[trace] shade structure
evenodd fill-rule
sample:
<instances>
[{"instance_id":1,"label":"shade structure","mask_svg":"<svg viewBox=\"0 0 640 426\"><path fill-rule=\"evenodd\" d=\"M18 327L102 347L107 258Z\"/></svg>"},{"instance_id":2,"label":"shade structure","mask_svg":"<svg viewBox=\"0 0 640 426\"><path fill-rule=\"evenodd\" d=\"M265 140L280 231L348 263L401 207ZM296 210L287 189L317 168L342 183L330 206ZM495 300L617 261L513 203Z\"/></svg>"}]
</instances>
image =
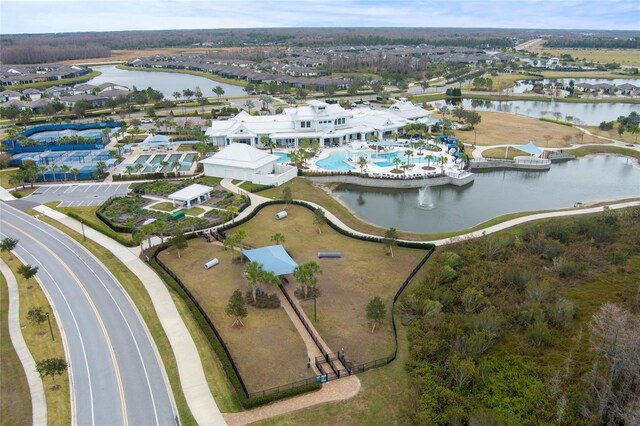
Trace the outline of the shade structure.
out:
<instances>
[{"instance_id":1,"label":"shade structure","mask_svg":"<svg viewBox=\"0 0 640 426\"><path fill-rule=\"evenodd\" d=\"M265 270L275 273L277 275L283 275L292 273L294 269L299 265L291 258L282 245L275 245L249 250L243 250L243 255L247 257L250 261L262 264Z\"/></svg>"},{"instance_id":2,"label":"shade structure","mask_svg":"<svg viewBox=\"0 0 640 426\"><path fill-rule=\"evenodd\" d=\"M528 144L520 146L516 146L517 149L525 152L532 155L537 155L542 154L543 150L537 147L534 143L530 141Z\"/></svg>"}]
</instances>

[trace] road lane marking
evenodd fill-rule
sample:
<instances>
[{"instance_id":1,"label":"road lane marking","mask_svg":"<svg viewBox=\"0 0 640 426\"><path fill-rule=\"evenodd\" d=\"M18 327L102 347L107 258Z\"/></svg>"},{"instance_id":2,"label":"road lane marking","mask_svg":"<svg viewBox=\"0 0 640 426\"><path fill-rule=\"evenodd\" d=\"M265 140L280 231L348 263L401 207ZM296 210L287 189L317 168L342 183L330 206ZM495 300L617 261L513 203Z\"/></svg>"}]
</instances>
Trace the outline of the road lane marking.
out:
<instances>
[{"instance_id":1,"label":"road lane marking","mask_svg":"<svg viewBox=\"0 0 640 426\"><path fill-rule=\"evenodd\" d=\"M84 343L77 320L68 300L55 279L51 275L48 271L32 253L21 245L18 250L22 250L28 254L41 268L49 276L61 295L68 309L74 324L79 338L86 369L89 386L89 392L91 415L91 423L95 424L93 393L91 381L91 376ZM75 414L77 410L75 406L75 397L73 397L72 412ZM59 321L58 324L61 329L63 328L62 323L62 318L58 316ZM53 301L49 300L52 309L57 310L54 306ZM27 236L29 236L16 228L12 226L15 229ZM75 382L73 378L70 381L70 385ZM73 366L69 366L69 370L73 370ZM0 232L0 235L6 236L6 234ZM62 333L66 340L66 335L63 331Z\"/></svg>"},{"instance_id":2,"label":"road lane marking","mask_svg":"<svg viewBox=\"0 0 640 426\"><path fill-rule=\"evenodd\" d=\"M5 224L13 228L35 242L48 252L66 269L69 274L76 282L88 301L101 328L105 338L111 356L120 395L122 412L124 425L128 426L128 420L126 403L124 394L124 390L118 364L113 346L101 316L93 300L80 280L67 264L52 250L41 242L13 225L5 222ZM75 252L69 248L73 254ZM94 423L93 418L91 423Z\"/></svg>"},{"instance_id":3,"label":"road lane marking","mask_svg":"<svg viewBox=\"0 0 640 426\"><path fill-rule=\"evenodd\" d=\"M153 389L151 385L147 369L141 351L138 341L134 334L130 324L120 306L115 299L111 291L104 282L98 275L77 252L63 241L57 238L56 234L46 231L42 231L65 247L83 263L86 267L97 279L105 290L109 295L119 312L127 327L132 340L136 348L140 362L142 366L147 384L156 422L156 426L160 424L157 411ZM138 312L135 306L125 290L120 286L121 291L128 299L130 304L134 309L134 313ZM81 246L89 256L93 258L97 263L102 264L94 255L85 248ZM10 212L11 215L28 224L29 222L22 217ZM116 284L118 281L103 264L104 269L111 277ZM159 365L161 371L163 363L156 355L156 360ZM163 377L169 395L171 391L168 383ZM137 315L144 329L145 323L139 314ZM151 345L155 344L151 336L147 333Z\"/></svg>"}]
</instances>

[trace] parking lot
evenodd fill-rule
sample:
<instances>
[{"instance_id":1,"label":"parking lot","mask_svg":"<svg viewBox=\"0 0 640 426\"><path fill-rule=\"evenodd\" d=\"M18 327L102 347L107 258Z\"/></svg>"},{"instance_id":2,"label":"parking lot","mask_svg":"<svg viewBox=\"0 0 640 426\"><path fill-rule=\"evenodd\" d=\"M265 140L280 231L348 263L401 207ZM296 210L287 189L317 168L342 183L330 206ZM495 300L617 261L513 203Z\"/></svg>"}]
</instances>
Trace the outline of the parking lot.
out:
<instances>
[{"instance_id":1,"label":"parking lot","mask_svg":"<svg viewBox=\"0 0 640 426\"><path fill-rule=\"evenodd\" d=\"M51 201L61 201L60 207L75 207L100 205L110 197L116 195L125 195L128 191L129 183L114 183L110 184L76 184L54 185L45 185L41 186L32 194L24 199L26 200L39 203L40 204Z\"/></svg>"}]
</instances>

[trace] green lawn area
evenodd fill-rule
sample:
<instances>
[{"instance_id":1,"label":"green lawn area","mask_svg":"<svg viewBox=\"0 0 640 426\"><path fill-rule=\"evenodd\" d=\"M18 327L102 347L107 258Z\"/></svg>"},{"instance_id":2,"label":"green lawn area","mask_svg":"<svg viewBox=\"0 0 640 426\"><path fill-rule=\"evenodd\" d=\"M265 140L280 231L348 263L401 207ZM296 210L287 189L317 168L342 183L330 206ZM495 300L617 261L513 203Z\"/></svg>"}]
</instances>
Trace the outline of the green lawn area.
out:
<instances>
[{"instance_id":1,"label":"green lawn area","mask_svg":"<svg viewBox=\"0 0 640 426\"><path fill-rule=\"evenodd\" d=\"M17 198L20 198L25 197L31 194L37 190L37 187L31 187L27 186L25 189L21 189L13 191L10 193L13 195Z\"/></svg>"},{"instance_id":2,"label":"green lawn area","mask_svg":"<svg viewBox=\"0 0 640 426\"><path fill-rule=\"evenodd\" d=\"M159 320L150 298L145 288L138 278L121 262L110 252L91 240L83 240L82 235L59 223L46 217L40 217L44 221L69 235L90 251L110 270L125 289L141 314L155 342L169 379L180 415L181 424L192 425L196 424L189 410L181 388L176 362L169 341ZM181 297L168 288L174 302L198 349L209 387L218 407L224 412L235 412L241 409L234 392L227 380L217 359L208 344L206 338L195 321Z\"/></svg>"},{"instance_id":3,"label":"green lawn area","mask_svg":"<svg viewBox=\"0 0 640 426\"><path fill-rule=\"evenodd\" d=\"M0 369L1 373L0 378L0 410L2 414L1 425L27 425L32 424L32 409L30 397L30 392L23 367L13 347L8 330L8 291L6 281L0 273Z\"/></svg>"},{"instance_id":4,"label":"green lawn area","mask_svg":"<svg viewBox=\"0 0 640 426\"><path fill-rule=\"evenodd\" d=\"M153 209L160 210L168 212L170 212L178 208L178 207L174 206L173 203L169 202L160 202L149 206L149 207Z\"/></svg>"},{"instance_id":5,"label":"green lawn area","mask_svg":"<svg viewBox=\"0 0 640 426\"><path fill-rule=\"evenodd\" d=\"M309 378L313 373L306 367L307 351L303 341L283 308L271 309L260 309L247 305L248 315L243 321L245 327L232 327L233 320L225 314L224 310L232 293L237 289L245 293L249 287L243 275L243 265L231 261L231 254L219 245L208 243L202 238L189 240L189 247L182 251L180 259L175 249L171 248L162 252L159 257L183 282L198 301L214 324L231 353L249 392L263 390ZM208 271L203 268L204 263L214 258L218 258L221 263ZM280 290L272 288L264 290L273 293Z\"/></svg>"},{"instance_id":6,"label":"green lawn area","mask_svg":"<svg viewBox=\"0 0 640 426\"><path fill-rule=\"evenodd\" d=\"M14 187L9 183L10 176L11 177L18 169L6 169L8 170L4 170L0 171L0 186L6 189Z\"/></svg>"},{"instance_id":7,"label":"green lawn area","mask_svg":"<svg viewBox=\"0 0 640 426\"><path fill-rule=\"evenodd\" d=\"M96 216L96 212L100 206L72 207L58 207L59 202L57 201L45 203L48 206L65 214L74 213L88 225L102 233L108 236L111 234L117 234L126 240L131 240L131 234L127 233L117 233L110 228L101 220Z\"/></svg>"},{"instance_id":8,"label":"green lawn area","mask_svg":"<svg viewBox=\"0 0 640 426\"><path fill-rule=\"evenodd\" d=\"M262 191L269 189L274 187L271 185L267 185L255 184L249 181L245 181L245 182L238 186L242 189L248 192L254 193Z\"/></svg>"},{"instance_id":9,"label":"green lawn area","mask_svg":"<svg viewBox=\"0 0 640 426\"><path fill-rule=\"evenodd\" d=\"M184 210L186 215L195 216L197 216L205 212L205 210L200 207L191 207L193 208L186 209Z\"/></svg>"},{"instance_id":10,"label":"green lawn area","mask_svg":"<svg viewBox=\"0 0 640 426\"><path fill-rule=\"evenodd\" d=\"M486 157L505 158L506 150L504 146L499 148L493 148L483 151L482 156ZM506 158L511 159L517 156L527 156L530 155L516 148L509 147L508 154Z\"/></svg>"},{"instance_id":11,"label":"green lawn area","mask_svg":"<svg viewBox=\"0 0 640 426\"><path fill-rule=\"evenodd\" d=\"M631 133L626 131L621 135L618 134L618 123L614 123L614 128L610 130L602 130L597 126L578 126L585 129L596 135L598 135L610 138L628 143L637 143L640 141L640 137Z\"/></svg>"},{"instance_id":12,"label":"green lawn area","mask_svg":"<svg viewBox=\"0 0 640 426\"><path fill-rule=\"evenodd\" d=\"M20 303L20 324L25 341L35 361L51 358L57 358L66 359L60 333L54 313L44 293L35 279L26 280L15 271L22 264L16 257L4 251L1 256L12 270L18 283ZM53 425L70 425L70 399L68 374L66 373L55 378L55 384L60 386L57 390L52 390L54 383L50 377L43 379L47 408L47 423ZM51 341L47 323L40 326L30 324L26 318L26 312L33 307L41 307L45 312L49 312L55 341ZM1 375L5 376L4 369Z\"/></svg>"},{"instance_id":13,"label":"green lawn area","mask_svg":"<svg viewBox=\"0 0 640 426\"><path fill-rule=\"evenodd\" d=\"M80 77L48 81L26 84L12 85L10 90L22 90L28 88L33 88L40 89L49 87L57 85L66 85L73 84L89 80L102 74L100 71L93 71L87 74Z\"/></svg>"},{"instance_id":14,"label":"green lawn area","mask_svg":"<svg viewBox=\"0 0 640 426\"><path fill-rule=\"evenodd\" d=\"M587 155L600 153L622 155L631 157L640 160L640 152L625 148L621 147L611 146L586 146L578 148L564 151L567 153L574 155L578 157Z\"/></svg>"},{"instance_id":15,"label":"green lawn area","mask_svg":"<svg viewBox=\"0 0 640 426\"><path fill-rule=\"evenodd\" d=\"M393 296L409 273L426 253L422 250L399 248L394 249L394 257L388 256L380 243L366 242L343 236L328 226L324 226L320 235L313 223L313 212L301 206L289 206L287 219L275 220L274 215L284 207L276 205L263 208L251 221L238 227L246 231L248 244L254 247L271 245L270 238L274 233L282 233L286 239L284 246L298 264L314 261L321 265L322 273L317 281L320 295L317 299L318 322L314 325L333 353L345 348L348 357L355 363L366 362L388 356L393 350L393 334L390 315L386 318L383 326L372 334L367 321L365 307L373 296L380 296L390 313ZM318 251L340 251L343 257L339 259L317 259ZM313 320L314 302L310 299L301 303L308 317ZM292 295L297 285L291 276L287 288Z\"/></svg>"}]
</instances>

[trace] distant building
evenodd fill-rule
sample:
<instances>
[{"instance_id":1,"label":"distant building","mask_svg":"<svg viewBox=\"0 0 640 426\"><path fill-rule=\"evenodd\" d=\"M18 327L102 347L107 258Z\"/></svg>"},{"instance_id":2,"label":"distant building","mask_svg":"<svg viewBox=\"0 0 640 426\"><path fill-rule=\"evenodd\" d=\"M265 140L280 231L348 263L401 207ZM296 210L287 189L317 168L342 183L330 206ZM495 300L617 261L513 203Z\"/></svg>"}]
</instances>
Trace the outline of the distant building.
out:
<instances>
[{"instance_id":1,"label":"distant building","mask_svg":"<svg viewBox=\"0 0 640 426\"><path fill-rule=\"evenodd\" d=\"M319 140L320 146L341 145L357 140L365 140L374 135L379 139L389 139L392 133L398 133L409 121L401 116L401 111L381 111L365 108L346 110L338 104L330 104L317 100L310 100L307 105L284 109L283 114L259 116L253 116L243 111L229 120L214 121L206 133L211 143L222 146L237 142L257 147L265 147L260 140L263 136L275 141L278 146L297 148L301 139Z\"/></svg>"}]
</instances>

